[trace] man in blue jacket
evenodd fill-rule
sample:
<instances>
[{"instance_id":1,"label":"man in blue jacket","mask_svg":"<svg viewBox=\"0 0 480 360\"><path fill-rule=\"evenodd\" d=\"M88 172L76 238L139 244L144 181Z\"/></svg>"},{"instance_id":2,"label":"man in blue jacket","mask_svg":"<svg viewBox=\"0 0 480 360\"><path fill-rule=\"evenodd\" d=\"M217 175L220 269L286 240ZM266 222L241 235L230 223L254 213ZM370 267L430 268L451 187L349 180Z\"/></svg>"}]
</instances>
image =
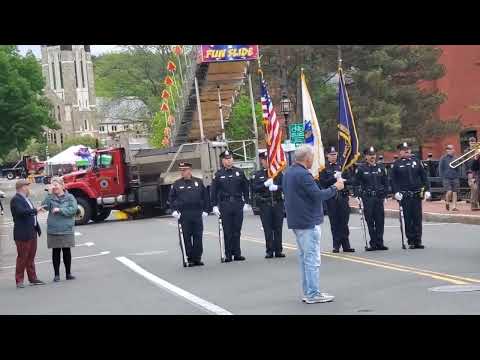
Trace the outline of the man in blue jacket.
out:
<instances>
[{"instance_id":1,"label":"man in blue jacket","mask_svg":"<svg viewBox=\"0 0 480 360\"><path fill-rule=\"evenodd\" d=\"M313 164L313 148L307 144L295 150L295 162L284 175L282 183L285 199L285 206L288 228L294 231L297 243L302 280L303 294L302 300L308 304L329 302L333 300L335 296L320 292L320 278L319 269L321 262L320 252L321 226L323 222L323 207L322 202L335 196L338 191L345 187L341 178L334 184L325 189L320 190L309 170Z\"/></svg>"},{"instance_id":2,"label":"man in blue jacket","mask_svg":"<svg viewBox=\"0 0 480 360\"><path fill-rule=\"evenodd\" d=\"M452 168L448 165L455 160L454 149L453 145L447 145L445 151L446 149L446 154L440 159L439 164L439 176L441 177L446 194L445 200L446 202L446 210L458 211L457 206L457 195L460 184L460 175L459 168Z\"/></svg>"}]
</instances>

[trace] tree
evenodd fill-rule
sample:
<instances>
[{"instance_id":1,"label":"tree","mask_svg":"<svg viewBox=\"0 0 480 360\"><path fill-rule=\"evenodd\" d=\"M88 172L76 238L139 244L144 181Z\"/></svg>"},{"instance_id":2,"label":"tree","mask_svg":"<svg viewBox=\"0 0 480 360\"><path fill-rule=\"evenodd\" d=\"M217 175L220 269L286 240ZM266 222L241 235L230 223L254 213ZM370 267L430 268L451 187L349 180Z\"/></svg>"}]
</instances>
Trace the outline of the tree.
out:
<instances>
[{"instance_id":1,"label":"tree","mask_svg":"<svg viewBox=\"0 0 480 360\"><path fill-rule=\"evenodd\" d=\"M47 145L45 141L46 140L40 141L34 139L27 147L24 152L24 154L38 157L40 161L46 161L46 151ZM48 154L50 158L62 151L60 147L54 143L50 143L48 146Z\"/></svg>"},{"instance_id":2,"label":"tree","mask_svg":"<svg viewBox=\"0 0 480 360\"><path fill-rule=\"evenodd\" d=\"M26 148L32 138L43 138L44 128L56 129L57 126L49 114L51 107L48 101L43 95L44 82L42 76L40 65L34 55L30 52L25 56L21 56L14 45L0 45L0 154L8 154L13 148L20 152Z\"/></svg>"},{"instance_id":3,"label":"tree","mask_svg":"<svg viewBox=\"0 0 480 360\"><path fill-rule=\"evenodd\" d=\"M228 140L243 140L252 139L254 134L252 127L252 114L250 97L242 91L232 108L232 111L226 125L226 136ZM262 121L262 110L260 102L256 102L255 107L255 112L259 135L259 139L263 137L264 127Z\"/></svg>"},{"instance_id":4,"label":"tree","mask_svg":"<svg viewBox=\"0 0 480 360\"><path fill-rule=\"evenodd\" d=\"M371 144L385 150L391 150L400 139L412 140L421 146L426 139L459 130L459 119L436 119L437 108L445 99L445 95L440 93L432 87L424 86L425 82L441 78L445 71L442 65L437 63L442 51L431 46L371 45L345 45L341 47L342 64L347 80L347 86L361 144ZM326 133L329 140L338 114L337 100L332 91L322 85L338 68L338 49L336 45L295 46L279 46L269 45L262 48L262 66L266 77L282 77L286 81L289 95L297 106L297 112L300 108L298 79L300 78L300 68L304 67L307 78L310 82L309 86L320 123L322 134Z\"/></svg>"}]
</instances>

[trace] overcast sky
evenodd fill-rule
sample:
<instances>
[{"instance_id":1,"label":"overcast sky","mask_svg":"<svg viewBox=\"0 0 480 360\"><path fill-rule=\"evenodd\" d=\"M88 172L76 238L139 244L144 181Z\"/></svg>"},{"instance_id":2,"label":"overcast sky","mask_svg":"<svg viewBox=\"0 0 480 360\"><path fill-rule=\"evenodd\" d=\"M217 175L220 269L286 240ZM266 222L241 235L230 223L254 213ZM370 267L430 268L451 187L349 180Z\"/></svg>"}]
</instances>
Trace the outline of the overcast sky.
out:
<instances>
[{"instance_id":1,"label":"overcast sky","mask_svg":"<svg viewBox=\"0 0 480 360\"><path fill-rule=\"evenodd\" d=\"M94 55L99 55L108 52L120 50L119 49L116 45L91 45L91 53ZM17 45L19 50L22 55L26 54L28 50L32 50L36 57L41 58L40 45Z\"/></svg>"}]
</instances>

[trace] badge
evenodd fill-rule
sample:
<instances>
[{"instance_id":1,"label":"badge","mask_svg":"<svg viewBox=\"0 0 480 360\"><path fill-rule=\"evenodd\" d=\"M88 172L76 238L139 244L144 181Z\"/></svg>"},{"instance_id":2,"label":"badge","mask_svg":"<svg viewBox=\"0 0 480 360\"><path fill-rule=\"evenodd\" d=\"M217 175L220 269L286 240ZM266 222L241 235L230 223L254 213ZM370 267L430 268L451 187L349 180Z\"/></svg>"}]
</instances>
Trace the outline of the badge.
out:
<instances>
[{"instance_id":1,"label":"badge","mask_svg":"<svg viewBox=\"0 0 480 360\"><path fill-rule=\"evenodd\" d=\"M236 175L236 176L240 176L239 172L237 170Z\"/></svg>"},{"instance_id":2,"label":"badge","mask_svg":"<svg viewBox=\"0 0 480 360\"><path fill-rule=\"evenodd\" d=\"M223 176L220 176L221 179L225 179L227 177Z\"/></svg>"},{"instance_id":3,"label":"badge","mask_svg":"<svg viewBox=\"0 0 480 360\"><path fill-rule=\"evenodd\" d=\"M266 177L262 176L258 178L263 179Z\"/></svg>"},{"instance_id":4,"label":"badge","mask_svg":"<svg viewBox=\"0 0 480 360\"><path fill-rule=\"evenodd\" d=\"M193 187L189 186L186 188L190 189Z\"/></svg>"},{"instance_id":5,"label":"badge","mask_svg":"<svg viewBox=\"0 0 480 360\"><path fill-rule=\"evenodd\" d=\"M416 162L414 160L413 162L413 166L416 166Z\"/></svg>"},{"instance_id":6,"label":"badge","mask_svg":"<svg viewBox=\"0 0 480 360\"><path fill-rule=\"evenodd\" d=\"M185 187L184 186L180 186L179 189L184 189Z\"/></svg>"},{"instance_id":7,"label":"badge","mask_svg":"<svg viewBox=\"0 0 480 360\"><path fill-rule=\"evenodd\" d=\"M199 186L198 182L195 182L195 186L198 187Z\"/></svg>"}]
</instances>

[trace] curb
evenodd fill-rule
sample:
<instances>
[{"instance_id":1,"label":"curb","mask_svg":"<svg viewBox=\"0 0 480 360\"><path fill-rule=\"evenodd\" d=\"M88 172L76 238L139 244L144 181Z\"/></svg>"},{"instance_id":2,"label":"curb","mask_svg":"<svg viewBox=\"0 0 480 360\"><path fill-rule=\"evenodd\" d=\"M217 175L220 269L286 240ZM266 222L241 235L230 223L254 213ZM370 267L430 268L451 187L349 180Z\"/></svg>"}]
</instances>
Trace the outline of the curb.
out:
<instances>
[{"instance_id":1,"label":"curb","mask_svg":"<svg viewBox=\"0 0 480 360\"><path fill-rule=\"evenodd\" d=\"M459 223L466 224L476 225L480 225L480 216L475 215L457 214L443 214L439 213L423 212L423 220L429 222ZM392 218L398 218L399 214L399 210L389 209L385 209L385 217ZM351 213L359 213L358 208L351 206Z\"/></svg>"}]
</instances>

